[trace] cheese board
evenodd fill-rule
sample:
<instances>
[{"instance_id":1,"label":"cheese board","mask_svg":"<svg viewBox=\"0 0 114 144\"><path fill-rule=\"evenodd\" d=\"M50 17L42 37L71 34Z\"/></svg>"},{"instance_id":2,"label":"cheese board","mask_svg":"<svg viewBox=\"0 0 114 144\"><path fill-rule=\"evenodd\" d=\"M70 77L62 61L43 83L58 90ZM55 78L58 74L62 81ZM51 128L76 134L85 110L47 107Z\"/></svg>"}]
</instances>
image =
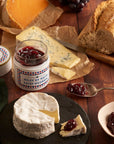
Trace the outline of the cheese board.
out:
<instances>
[{"instance_id":1,"label":"cheese board","mask_svg":"<svg viewBox=\"0 0 114 144\"><path fill-rule=\"evenodd\" d=\"M7 105L0 114L0 123L1 121L0 128L0 142L3 144L8 144L6 143L13 144L32 144L30 143L39 144L47 144L45 143L52 144L52 143L59 144L57 143L66 144L70 144L68 143L77 144L84 144L87 142L90 132L90 122L88 117L86 113L80 106L80 105L75 102L71 99L65 96L59 94L49 93L51 95L55 98L56 98L59 104L60 108L60 123L56 124L55 127L55 133L52 134L42 139L38 139L38 140L30 138L23 136L16 131L14 127L12 122L13 110L13 106L15 101ZM59 133L60 131L61 123L63 123L63 122L76 117L79 113L80 114L87 128L87 133L82 135L65 138L61 137Z\"/></svg>"}]
</instances>

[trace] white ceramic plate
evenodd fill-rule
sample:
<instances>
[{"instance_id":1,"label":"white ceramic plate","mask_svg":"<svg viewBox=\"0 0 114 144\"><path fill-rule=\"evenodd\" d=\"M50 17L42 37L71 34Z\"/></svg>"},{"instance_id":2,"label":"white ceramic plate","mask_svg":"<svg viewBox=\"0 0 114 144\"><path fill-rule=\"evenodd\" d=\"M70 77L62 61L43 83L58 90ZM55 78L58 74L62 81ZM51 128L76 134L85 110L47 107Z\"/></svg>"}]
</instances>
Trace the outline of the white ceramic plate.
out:
<instances>
[{"instance_id":1,"label":"white ceramic plate","mask_svg":"<svg viewBox=\"0 0 114 144\"><path fill-rule=\"evenodd\" d=\"M114 136L107 127L107 116L110 116L108 115L112 113L110 112L114 112L114 101L112 102L107 104L100 109L98 113L98 120L101 126L106 133L111 136L114 137Z\"/></svg>"}]
</instances>

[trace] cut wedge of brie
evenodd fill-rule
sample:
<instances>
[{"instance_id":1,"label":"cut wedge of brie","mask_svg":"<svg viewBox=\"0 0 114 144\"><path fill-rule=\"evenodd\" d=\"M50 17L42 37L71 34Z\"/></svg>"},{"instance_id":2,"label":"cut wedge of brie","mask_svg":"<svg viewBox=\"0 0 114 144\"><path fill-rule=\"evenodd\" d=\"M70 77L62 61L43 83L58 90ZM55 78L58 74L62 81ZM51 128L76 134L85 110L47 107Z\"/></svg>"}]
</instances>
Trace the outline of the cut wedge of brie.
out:
<instances>
[{"instance_id":1,"label":"cut wedge of brie","mask_svg":"<svg viewBox=\"0 0 114 144\"><path fill-rule=\"evenodd\" d=\"M68 121L67 121L63 123L62 124L60 134L62 137L66 137L80 135L81 134L85 134L87 130L87 129L80 115L79 115L74 119L76 122L76 127L70 131L65 131L64 128L65 124L66 125Z\"/></svg>"},{"instance_id":2,"label":"cut wedge of brie","mask_svg":"<svg viewBox=\"0 0 114 144\"><path fill-rule=\"evenodd\" d=\"M43 138L49 135L55 131L55 126L54 124L59 122L60 119L59 114L59 106L57 100L53 97L45 93L35 92L33 93L29 93L23 96L15 102L14 106L13 123L14 126L19 133L25 136L38 139Z\"/></svg>"}]
</instances>

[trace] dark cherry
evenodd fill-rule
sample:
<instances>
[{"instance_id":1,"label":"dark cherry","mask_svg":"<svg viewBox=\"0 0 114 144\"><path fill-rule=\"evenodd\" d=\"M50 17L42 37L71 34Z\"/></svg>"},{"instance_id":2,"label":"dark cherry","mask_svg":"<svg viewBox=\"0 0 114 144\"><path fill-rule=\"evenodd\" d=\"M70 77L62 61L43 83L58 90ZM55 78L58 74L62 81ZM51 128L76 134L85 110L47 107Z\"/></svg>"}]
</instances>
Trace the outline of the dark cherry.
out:
<instances>
[{"instance_id":1,"label":"dark cherry","mask_svg":"<svg viewBox=\"0 0 114 144\"><path fill-rule=\"evenodd\" d=\"M114 112L112 112L108 117L107 122L107 126L113 135L114 135Z\"/></svg>"},{"instance_id":2,"label":"dark cherry","mask_svg":"<svg viewBox=\"0 0 114 144\"><path fill-rule=\"evenodd\" d=\"M87 94L87 89L83 84L77 83L79 84L68 84L67 89L70 93L72 93L84 96L85 95Z\"/></svg>"},{"instance_id":3,"label":"dark cherry","mask_svg":"<svg viewBox=\"0 0 114 144\"><path fill-rule=\"evenodd\" d=\"M79 4L80 2L80 0L66 0L70 3Z\"/></svg>"},{"instance_id":4,"label":"dark cherry","mask_svg":"<svg viewBox=\"0 0 114 144\"><path fill-rule=\"evenodd\" d=\"M35 65L43 63L44 59L40 59L40 57L44 55L44 52L40 51L41 50L35 49L36 48L29 46L25 46L27 47L24 47L17 52L16 60L20 62L22 65L27 65L25 66L29 65L27 66L34 65Z\"/></svg>"},{"instance_id":5,"label":"dark cherry","mask_svg":"<svg viewBox=\"0 0 114 144\"><path fill-rule=\"evenodd\" d=\"M64 127L64 131L70 131L76 127L76 121L73 119L72 119L68 121Z\"/></svg>"},{"instance_id":6,"label":"dark cherry","mask_svg":"<svg viewBox=\"0 0 114 144\"><path fill-rule=\"evenodd\" d=\"M74 11L76 12L77 8L77 5L73 3L69 3L69 7Z\"/></svg>"},{"instance_id":7,"label":"dark cherry","mask_svg":"<svg viewBox=\"0 0 114 144\"><path fill-rule=\"evenodd\" d=\"M89 1L85 0L80 1L85 5L88 3L88 2Z\"/></svg>"},{"instance_id":8,"label":"dark cherry","mask_svg":"<svg viewBox=\"0 0 114 144\"><path fill-rule=\"evenodd\" d=\"M69 6L74 12L78 12L82 11L83 7L84 7L84 3L80 2L82 3L80 3L77 5L73 3L70 3Z\"/></svg>"},{"instance_id":9,"label":"dark cherry","mask_svg":"<svg viewBox=\"0 0 114 144\"><path fill-rule=\"evenodd\" d=\"M68 3L68 1L66 0L59 0L59 2L63 5L67 5Z\"/></svg>"},{"instance_id":10,"label":"dark cherry","mask_svg":"<svg viewBox=\"0 0 114 144\"><path fill-rule=\"evenodd\" d=\"M80 8L83 8L85 6L83 2L79 2L81 3L77 6Z\"/></svg>"},{"instance_id":11,"label":"dark cherry","mask_svg":"<svg viewBox=\"0 0 114 144\"><path fill-rule=\"evenodd\" d=\"M88 0L59 0L60 2L60 3L68 5L74 12L79 12L83 10L84 6L86 6L86 4L90 1Z\"/></svg>"}]
</instances>

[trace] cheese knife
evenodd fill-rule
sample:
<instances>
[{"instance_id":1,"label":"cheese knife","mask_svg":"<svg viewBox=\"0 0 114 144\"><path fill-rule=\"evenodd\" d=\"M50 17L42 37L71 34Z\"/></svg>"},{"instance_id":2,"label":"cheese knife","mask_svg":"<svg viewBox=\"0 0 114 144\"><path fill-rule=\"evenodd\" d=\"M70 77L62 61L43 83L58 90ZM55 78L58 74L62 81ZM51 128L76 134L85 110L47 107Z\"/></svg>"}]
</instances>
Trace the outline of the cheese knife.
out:
<instances>
[{"instance_id":1,"label":"cheese knife","mask_svg":"<svg viewBox=\"0 0 114 144\"><path fill-rule=\"evenodd\" d=\"M72 50L79 52L86 53L87 55L92 57L98 60L108 64L112 66L114 66L114 57L103 54L99 52L97 52L91 49L80 47L72 44L65 41L60 40L56 39L54 39L63 45L64 46Z\"/></svg>"}]
</instances>

